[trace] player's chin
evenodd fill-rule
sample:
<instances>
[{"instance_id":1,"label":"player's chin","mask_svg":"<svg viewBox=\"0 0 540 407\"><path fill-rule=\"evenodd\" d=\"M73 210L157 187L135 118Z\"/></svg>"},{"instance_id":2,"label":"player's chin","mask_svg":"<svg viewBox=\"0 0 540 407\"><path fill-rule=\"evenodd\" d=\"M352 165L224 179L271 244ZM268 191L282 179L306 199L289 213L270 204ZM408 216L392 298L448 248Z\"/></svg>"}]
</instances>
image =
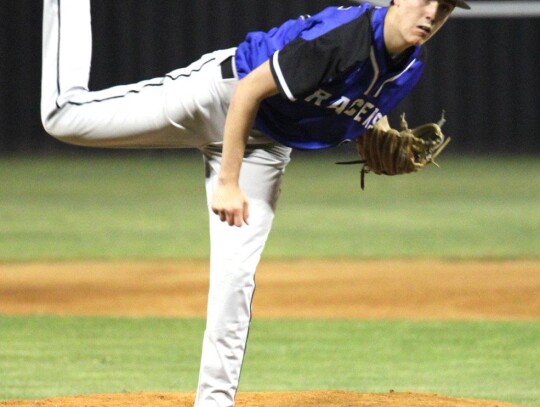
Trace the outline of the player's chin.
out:
<instances>
[{"instance_id":1,"label":"player's chin","mask_svg":"<svg viewBox=\"0 0 540 407\"><path fill-rule=\"evenodd\" d=\"M412 46L420 46L426 43L431 37L432 36L427 34L425 35L413 35L409 40L409 45Z\"/></svg>"},{"instance_id":2,"label":"player's chin","mask_svg":"<svg viewBox=\"0 0 540 407\"><path fill-rule=\"evenodd\" d=\"M431 38L432 34L422 30L418 29L417 29L415 33L411 36L411 42L415 45L421 45L425 43Z\"/></svg>"}]
</instances>

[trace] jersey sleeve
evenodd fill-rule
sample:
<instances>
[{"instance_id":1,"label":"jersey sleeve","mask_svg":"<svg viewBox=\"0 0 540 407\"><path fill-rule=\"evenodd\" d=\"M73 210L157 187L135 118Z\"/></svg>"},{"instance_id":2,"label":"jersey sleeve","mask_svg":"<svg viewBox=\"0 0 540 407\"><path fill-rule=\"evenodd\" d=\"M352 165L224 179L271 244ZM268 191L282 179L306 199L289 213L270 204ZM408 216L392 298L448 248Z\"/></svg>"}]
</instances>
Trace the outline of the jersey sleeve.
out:
<instances>
[{"instance_id":1,"label":"jersey sleeve","mask_svg":"<svg viewBox=\"0 0 540 407\"><path fill-rule=\"evenodd\" d=\"M271 72L281 94L288 99L293 101L305 94L316 89L323 83L338 77L347 72L356 65L368 59L372 42L371 29L368 12L356 19L313 38L306 36L300 36L286 45L282 49L275 52L270 59Z\"/></svg>"}]
</instances>

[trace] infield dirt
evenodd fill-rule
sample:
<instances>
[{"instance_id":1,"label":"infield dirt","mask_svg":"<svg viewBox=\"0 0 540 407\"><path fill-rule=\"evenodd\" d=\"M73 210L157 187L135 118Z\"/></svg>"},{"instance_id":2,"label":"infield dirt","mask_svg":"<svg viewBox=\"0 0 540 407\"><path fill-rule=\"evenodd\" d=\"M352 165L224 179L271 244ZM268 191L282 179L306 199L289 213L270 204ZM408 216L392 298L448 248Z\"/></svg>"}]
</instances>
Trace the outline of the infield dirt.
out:
<instances>
[{"instance_id":1,"label":"infield dirt","mask_svg":"<svg viewBox=\"0 0 540 407\"><path fill-rule=\"evenodd\" d=\"M493 262L397 261L329 261L262 262L257 275L257 290L253 306L254 318L336 318L438 320L538 320L540 316L540 261ZM206 262L160 262L111 263L105 262L0 264L0 314L104 315L201 317L205 314L208 275ZM398 407L510 407L508 403L450 398L432 394L412 393L365 394L340 391L240 393L236 404L240 407L382 406ZM130 393L126 394L84 396L34 401L1 402L0 406L28 407L33 406L100 406L113 407L136 406L192 406L194 395L175 393Z\"/></svg>"}]
</instances>

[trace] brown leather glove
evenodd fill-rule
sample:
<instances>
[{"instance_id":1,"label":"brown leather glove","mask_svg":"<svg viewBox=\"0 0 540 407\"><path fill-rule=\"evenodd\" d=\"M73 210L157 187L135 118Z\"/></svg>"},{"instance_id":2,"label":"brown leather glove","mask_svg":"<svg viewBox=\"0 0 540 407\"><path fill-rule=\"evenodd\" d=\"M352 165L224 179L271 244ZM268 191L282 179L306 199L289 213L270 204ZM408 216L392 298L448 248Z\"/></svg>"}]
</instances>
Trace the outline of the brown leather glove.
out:
<instances>
[{"instance_id":1,"label":"brown leather glove","mask_svg":"<svg viewBox=\"0 0 540 407\"><path fill-rule=\"evenodd\" d=\"M401 117L401 130L382 130L376 126L366 132L360 137L356 139L356 146L363 165L361 176L361 188L364 189L364 174L371 172L381 175L395 175L406 174L417 171L432 163L437 165L434 160L451 140L443 134L441 127L445 124L444 111L439 123L428 123L411 130L405 119L405 113Z\"/></svg>"}]
</instances>

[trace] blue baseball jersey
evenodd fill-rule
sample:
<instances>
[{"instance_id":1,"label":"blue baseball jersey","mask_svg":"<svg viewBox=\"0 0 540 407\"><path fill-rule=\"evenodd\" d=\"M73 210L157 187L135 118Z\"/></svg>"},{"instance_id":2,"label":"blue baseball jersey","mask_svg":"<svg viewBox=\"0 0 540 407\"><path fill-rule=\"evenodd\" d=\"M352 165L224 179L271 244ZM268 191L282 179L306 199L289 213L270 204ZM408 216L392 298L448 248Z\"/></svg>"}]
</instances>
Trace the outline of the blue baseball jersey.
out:
<instances>
[{"instance_id":1,"label":"blue baseball jersey","mask_svg":"<svg viewBox=\"0 0 540 407\"><path fill-rule=\"evenodd\" d=\"M287 146L300 149L321 149L335 146L345 141L357 138L389 112L410 92L421 76L424 64L424 53L422 47L411 47L396 60L392 60L386 50L383 37L384 20L388 7L374 7L367 3L352 7L330 7L313 16L304 16L291 20L267 32L251 32L238 47L235 58L236 68L240 79L269 59L272 73L281 94L265 99L261 104L253 126L275 140Z\"/></svg>"}]
</instances>

